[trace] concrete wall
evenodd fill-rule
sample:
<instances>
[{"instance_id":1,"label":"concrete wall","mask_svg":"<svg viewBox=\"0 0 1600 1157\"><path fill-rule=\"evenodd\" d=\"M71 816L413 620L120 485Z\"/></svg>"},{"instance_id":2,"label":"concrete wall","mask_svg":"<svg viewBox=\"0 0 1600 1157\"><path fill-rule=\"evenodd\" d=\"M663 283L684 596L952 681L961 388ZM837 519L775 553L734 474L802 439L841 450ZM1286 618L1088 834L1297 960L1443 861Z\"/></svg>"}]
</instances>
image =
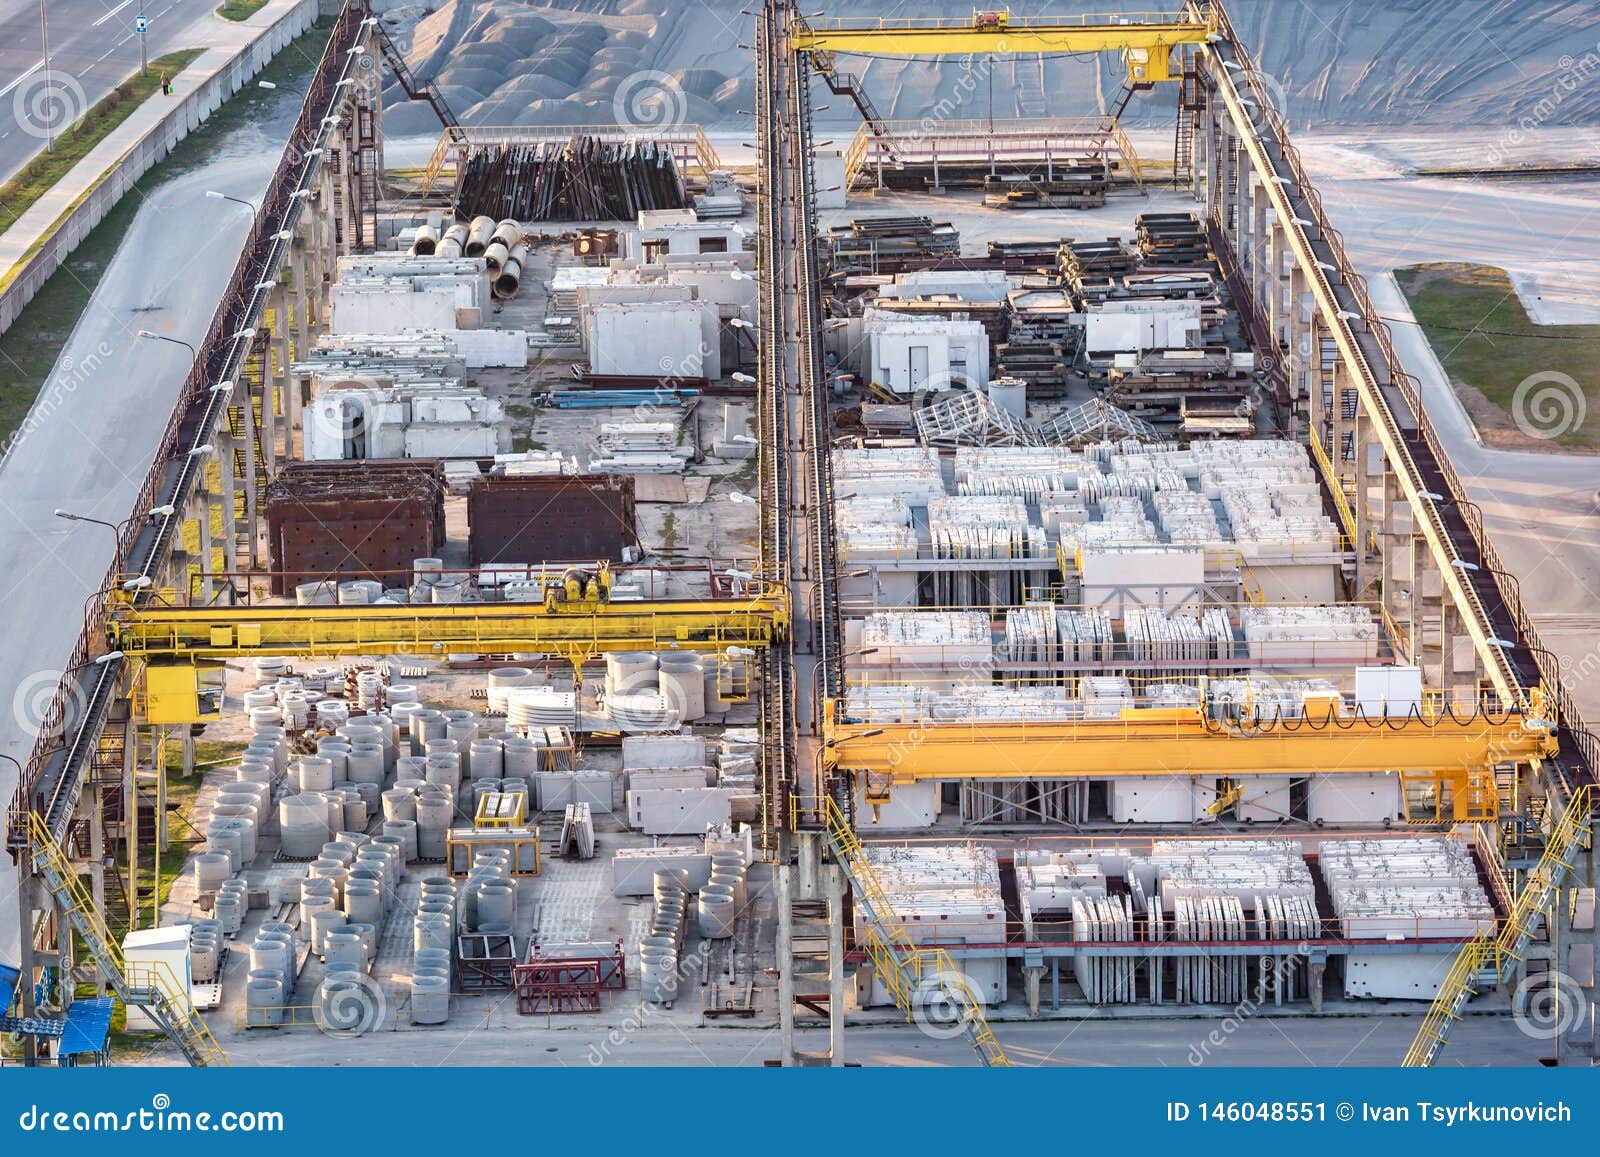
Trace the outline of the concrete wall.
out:
<instances>
[{"instance_id":1,"label":"concrete wall","mask_svg":"<svg viewBox=\"0 0 1600 1157\"><path fill-rule=\"evenodd\" d=\"M198 89L171 109L166 117L129 151L56 227L0 296L0 333L5 332L50 277L141 176L170 153L191 132L198 128L229 98L251 81L274 57L317 20L321 0L302 0Z\"/></svg>"}]
</instances>

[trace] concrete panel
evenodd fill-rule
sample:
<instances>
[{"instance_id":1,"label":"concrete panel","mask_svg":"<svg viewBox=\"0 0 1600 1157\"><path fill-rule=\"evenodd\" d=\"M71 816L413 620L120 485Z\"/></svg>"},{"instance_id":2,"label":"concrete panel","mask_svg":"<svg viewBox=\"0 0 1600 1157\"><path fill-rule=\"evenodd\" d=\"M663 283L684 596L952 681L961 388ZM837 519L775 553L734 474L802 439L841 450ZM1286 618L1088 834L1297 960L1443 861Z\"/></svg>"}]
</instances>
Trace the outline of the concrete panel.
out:
<instances>
[{"instance_id":1,"label":"concrete panel","mask_svg":"<svg viewBox=\"0 0 1600 1157\"><path fill-rule=\"evenodd\" d=\"M729 824L732 818L732 799L736 793L722 788L703 787L680 789L653 789L627 792L627 813L630 826L650 835L678 835L703 834L708 825Z\"/></svg>"},{"instance_id":2,"label":"concrete panel","mask_svg":"<svg viewBox=\"0 0 1600 1157\"><path fill-rule=\"evenodd\" d=\"M857 815L863 819L865 826L884 830L930 828L937 820L940 808L940 785L934 781L914 784L893 786L888 804L869 804L861 787L857 786Z\"/></svg>"},{"instance_id":3,"label":"concrete panel","mask_svg":"<svg viewBox=\"0 0 1600 1157\"><path fill-rule=\"evenodd\" d=\"M711 855L689 848L621 848L612 858L613 894L619 896L647 896L652 894L654 873L661 870L682 869L688 872L690 891L697 891L709 881L711 868Z\"/></svg>"},{"instance_id":4,"label":"concrete panel","mask_svg":"<svg viewBox=\"0 0 1600 1157\"><path fill-rule=\"evenodd\" d=\"M707 763L707 748L705 738L697 736L627 736L622 741L623 768L630 771L635 769L701 767Z\"/></svg>"},{"instance_id":5,"label":"concrete panel","mask_svg":"<svg viewBox=\"0 0 1600 1157\"><path fill-rule=\"evenodd\" d=\"M1312 776L1308 786L1308 818L1330 824L1372 824L1403 817L1402 788L1397 774L1356 775L1352 773Z\"/></svg>"}]
</instances>

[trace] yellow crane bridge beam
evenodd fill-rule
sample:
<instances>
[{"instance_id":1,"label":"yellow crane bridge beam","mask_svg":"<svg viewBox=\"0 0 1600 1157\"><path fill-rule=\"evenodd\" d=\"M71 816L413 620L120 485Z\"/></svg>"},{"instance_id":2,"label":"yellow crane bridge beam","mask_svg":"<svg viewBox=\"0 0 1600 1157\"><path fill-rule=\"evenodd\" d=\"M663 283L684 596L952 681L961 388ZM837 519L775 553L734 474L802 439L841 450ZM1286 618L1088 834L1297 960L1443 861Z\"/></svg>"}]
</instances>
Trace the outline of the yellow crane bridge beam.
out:
<instances>
[{"instance_id":1,"label":"yellow crane bridge beam","mask_svg":"<svg viewBox=\"0 0 1600 1157\"><path fill-rule=\"evenodd\" d=\"M733 647L758 648L782 639L790 622L787 594L774 591L736 599L656 600L642 602L472 603L416 606L234 607L174 607L122 605L113 612L108 627L111 647L152 664L217 661L238 657L537 652L558 654L577 662L611 651L670 650L720 651Z\"/></svg>"},{"instance_id":2,"label":"yellow crane bridge beam","mask_svg":"<svg viewBox=\"0 0 1600 1157\"><path fill-rule=\"evenodd\" d=\"M1118 719L994 721L845 722L836 701L829 704L824 731L825 749L838 767L897 784L956 779L1041 779L1179 775L1236 777L1240 776L1398 773L1463 781L1502 763L1525 763L1554 756L1557 740L1549 728L1515 713L1503 716L1441 714L1382 719L1324 717L1227 727L1191 709L1126 709Z\"/></svg>"},{"instance_id":3,"label":"yellow crane bridge beam","mask_svg":"<svg viewBox=\"0 0 1600 1157\"><path fill-rule=\"evenodd\" d=\"M1033 53L1082 53L1135 50L1163 52L1181 44L1205 44L1216 31L1213 22L1187 19L1179 13L1085 16L1078 19L1007 17L1003 20L948 20L905 18L820 18L801 21L790 36L791 47L797 51L916 56L965 55L999 55Z\"/></svg>"}]
</instances>

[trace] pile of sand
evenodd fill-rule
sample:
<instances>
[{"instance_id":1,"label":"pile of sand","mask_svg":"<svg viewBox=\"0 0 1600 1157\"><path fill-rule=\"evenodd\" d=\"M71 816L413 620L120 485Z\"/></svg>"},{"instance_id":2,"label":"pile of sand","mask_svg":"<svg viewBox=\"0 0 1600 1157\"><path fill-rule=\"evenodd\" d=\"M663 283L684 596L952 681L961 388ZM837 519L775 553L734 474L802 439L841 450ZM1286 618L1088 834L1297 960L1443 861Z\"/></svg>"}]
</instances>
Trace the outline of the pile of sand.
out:
<instances>
[{"instance_id":1,"label":"pile of sand","mask_svg":"<svg viewBox=\"0 0 1600 1157\"><path fill-rule=\"evenodd\" d=\"M1600 118L1600 6L1589 0L1346 0L1337 4L1299 0L1236 0L1228 6L1236 26L1278 88L1296 125L1468 124L1480 127L1578 124ZM728 129L746 127L753 104L751 44L751 0L563 0L546 4L499 0L449 0L411 30L408 57L419 77L436 77L462 122L486 126L690 122ZM841 58L841 68L859 73L883 116L920 120L1070 114L1101 110L1118 96L1122 66L1111 54L1081 57L922 60ZM438 125L428 107L407 104L397 85L390 89L389 133L433 132ZM1135 98L1128 119L1167 120L1174 99L1170 88ZM818 3L815 8L859 15L906 14L904 0L858 0L846 6ZM849 125L858 119L848 99L821 94L821 122ZM962 18L971 14L971 1L923 0L917 14ZM1037 15L1082 10L1080 5L1012 4L1012 10ZM1122 7L1145 11L1149 0L1137 0ZM1113 10L1119 5L1096 0L1095 10Z\"/></svg>"}]
</instances>

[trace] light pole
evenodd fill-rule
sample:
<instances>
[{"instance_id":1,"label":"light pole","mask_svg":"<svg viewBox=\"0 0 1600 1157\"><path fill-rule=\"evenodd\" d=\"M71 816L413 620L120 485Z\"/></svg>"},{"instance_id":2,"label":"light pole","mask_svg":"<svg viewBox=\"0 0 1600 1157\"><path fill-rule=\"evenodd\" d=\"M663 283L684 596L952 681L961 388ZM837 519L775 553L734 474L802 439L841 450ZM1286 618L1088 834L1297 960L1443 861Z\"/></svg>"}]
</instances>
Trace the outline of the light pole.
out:
<instances>
[{"instance_id":1,"label":"light pole","mask_svg":"<svg viewBox=\"0 0 1600 1157\"><path fill-rule=\"evenodd\" d=\"M198 354L195 346L184 340L156 333L146 329L140 329L136 336L141 339L162 341L182 346L189 351L193 360L197 360Z\"/></svg>"},{"instance_id":2,"label":"light pole","mask_svg":"<svg viewBox=\"0 0 1600 1157\"><path fill-rule=\"evenodd\" d=\"M45 88L47 95L51 82L51 74L45 0L40 0L39 5ZM45 105L46 150L53 154L53 134L54 102L47 99Z\"/></svg>"},{"instance_id":3,"label":"light pole","mask_svg":"<svg viewBox=\"0 0 1600 1157\"><path fill-rule=\"evenodd\" d=\"M52 513L56 517L67 521L91 523L105 527L113 533L114 549L113 572L120 573L121 567L121 539L122 529L119 525L103 520L70 512L57 507Z\"/></svg>"},{"instance_id":4,"label":"light pole","mask_svg":"<svg viewBox=\"0 0 1600 1157\"><path fill-rule=\"evenodd\" d=\"M136 30L140 51L140 76L146 76L148 72L146 33L148 27L144 12L143 0L139 0L138 11L136 17Z\"/></svg>"},{"instance_id":5,"label":"light pole","mask_svg":"<svg viewBox=\"0 0 1600 1157\"><path fill-rule=\"evenodd\" d=\"M255 204L249 200L226 194L216 190L207 190L204 195L207 199L219 199L233 202L249 208L253 215L259 212Z\"/></svg>"}]
</instances>

